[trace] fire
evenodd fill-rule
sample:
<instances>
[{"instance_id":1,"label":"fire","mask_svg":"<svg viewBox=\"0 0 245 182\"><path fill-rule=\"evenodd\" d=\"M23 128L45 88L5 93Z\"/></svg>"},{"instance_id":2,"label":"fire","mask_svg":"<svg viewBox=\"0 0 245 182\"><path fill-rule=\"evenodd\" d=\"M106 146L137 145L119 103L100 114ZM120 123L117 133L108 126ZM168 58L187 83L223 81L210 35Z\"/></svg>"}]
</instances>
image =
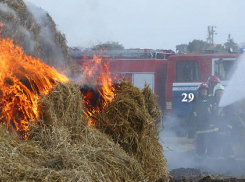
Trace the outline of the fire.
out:
<instances>
[{"instance_id":1,"label":"fire","mask_svg":"<svg viewBox=\"0 0 245 182\"><path fill-rule=\"evenodd\" d=\"M86 81L85 81L89 86L89 88L86 88L83 92L84 99L84 103L86 110L84 111L85 115L86 115L91 118L93 115L101 111L106 105L112 101L115 96L115 84L113 84L113 80L110 76L109 69L109 62L104 60L100 57L95 56L94 55L93 60L87 61L83 64L84 70L83 76L86 76ZM89 125L93 125L93 119L90 119L89 124ZM92 87L91 84L91 83L93 83ZM95 88L93 88L94 85Z\"/></svg>"},{"instance_id":2,"label":"fire","mask_svg":"<svg viewBox=\"0 0 245 182\"><path fill-rule=\"evenodd\" d=\"M37 105L40 92L41 93L47 94L49 90L53 87L55 83L60 82L67 82L68 78L65 76L58 73L55 69L50 67L44 63L40 60L26 55L20 46L14 45L12 39L5 39L0 37L0 70L1 68L0 77L0 98L1 96L0 105L0 122L4 125L6 125L9 130L17 131L21 138L23 139L27 137L28 127L28 122L33 119L38 118L38 112Z\"/></svg>"},{"instance_id":3,"label":"fire","mask_svg":"<svg viewBox=\"0 0 245 182\"><path fill-rule=\"evenodd\" d=\"M2 32L2 28L4 25L4 24L0 22L0 26L1 30L0 28L0 34Z\"/></svg>"},{"instance_id":4,"label":"fire","mask_svg":"<svg viewBox=\"0 0 245 182\"><path fill-rule=\"evenodd\" d=\"M58 82L68 82L69 80L66 76L58 73L55 69L50 67L37 58L34 58L25 54L21 47L14 45L12 39L5 39L0 37L0 70L1 68L0 77L0 121L2 125L6 125L8 130L10 130L18 134L21 139L27 138L29 129L28 126L29 121L33 120L39 117L38 106L38 101L40 93L47 94L52 87ZM84 72L83 74L86 78L86 83L95 86L95 89L88 89L83 92L85 109L83 112L90 118L89 125L93 125L93 115L101 111L108 103L112 101L115 95L115 84L112 83L112 79L109 74L109 69L108 62L103 61L100 57L94 56L93 61L87 61L84 65ZM0 23L0 32L4 24Z\"/></svg>"}]
</instances>

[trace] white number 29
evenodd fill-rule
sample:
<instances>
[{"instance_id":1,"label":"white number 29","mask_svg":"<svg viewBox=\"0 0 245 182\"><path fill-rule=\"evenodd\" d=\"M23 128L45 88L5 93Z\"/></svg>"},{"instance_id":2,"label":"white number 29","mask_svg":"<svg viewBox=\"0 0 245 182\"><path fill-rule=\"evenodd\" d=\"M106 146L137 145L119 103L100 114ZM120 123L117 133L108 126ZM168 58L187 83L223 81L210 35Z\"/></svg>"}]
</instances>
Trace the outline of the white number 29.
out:
<instances>
[{"instance_id":1,"label":"white number 29","mask_svg":"<svg viewBox=\"0 0 245 182\"><path fill-rule=\"evenodd\" d=\"M184 97L182 100L182 102L189 102L193 101L194 97L194 94L192 93L186 94L188 93L182 93L182 97L183 95Z\"/></svg>"}]
</instances>

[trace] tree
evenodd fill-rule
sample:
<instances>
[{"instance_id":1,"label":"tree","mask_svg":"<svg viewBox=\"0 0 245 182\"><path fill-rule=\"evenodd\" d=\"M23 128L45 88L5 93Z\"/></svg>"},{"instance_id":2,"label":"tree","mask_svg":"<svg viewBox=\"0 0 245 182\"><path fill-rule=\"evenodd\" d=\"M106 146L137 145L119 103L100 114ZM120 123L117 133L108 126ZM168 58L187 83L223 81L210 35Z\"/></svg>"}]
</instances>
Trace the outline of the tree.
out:
<instances>
[{"instance_id":1,"label":"tree","mask_svg":"<svg viewBox=\"0 0 245 182\"><path fill-rule=\"evenodd\" d=\"M203 51L204 47L208 44L207 43L201 40L196 40L196 39L194 40L188 44L187 49L188 53L203 53Z\"/></svg>"},{"instance_id":2,"label":"tree","mask_svg":"<svg viewBox=\"0 0 245 182\"><path fill-rule=\"evenodd\" d=\"M227 41L224 45L226 50L233 49L234 50L238 50L238 46L237 43L234 42L233 37L232 39L230 34L228 34L228 38Z\"/></svg>"},{"instance_id":3,"label":"tree","mask_svg":"<svg viewBox=\"0 0 245 182\"><path fill-rule=\"evenodd\" d=\"M223 44L218 44L214 45L214 50L220 53L227 53L227 51L224 46Z\"/></svg>"},{"instance_id":4,"label":"tree","mask_svg":"<svg viewBox=\"0 0 245 182\"><path fill-rule=\"evenodd\" d=\"M124 49L124 46L120 44L117 42L112 42L108 41L105 43L99 44L91 48L94 50L120 50Z\"/></svg>"}]
</instances>

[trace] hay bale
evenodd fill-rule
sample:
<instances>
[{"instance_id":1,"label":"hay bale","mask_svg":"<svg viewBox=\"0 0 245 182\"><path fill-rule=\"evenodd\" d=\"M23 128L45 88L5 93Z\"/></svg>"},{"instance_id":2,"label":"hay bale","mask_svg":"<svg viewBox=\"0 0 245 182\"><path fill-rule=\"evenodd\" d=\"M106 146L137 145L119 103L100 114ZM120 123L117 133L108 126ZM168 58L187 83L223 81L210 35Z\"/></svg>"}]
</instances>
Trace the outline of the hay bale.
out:
<instances>
[{"instance_id":1,"label":"hay bale","mask_svg":"<svg viewBox=\"0 0 245 182\"><path fill-rule=\"evenodd\" d=\"M107 136L96 129L87 127L87 122L82 113L82 104L79 90L76 85L71 83L65 84L60 83L46 96L42 95L40 102L40 120L30 122L30 133L29 137L26 141L20 140L15 137L4 128L0 128L0 181L83 181L87 182L96 181L148 181L147 176L145 176L141 165L133 158L129 156L116 144Z\"/></svg>"},{"instance_id":2,"label":"hay bale","mask_svg":"<svg viewBox=\"0 0 245 182\"><path fill-rule=\"evenodd\" d=\"M69 76L73 75L73 63L68 53L68 48L65 36L56 29L56 25L48 13L41 9L34 6L30 4L26 5L23 0L0 0L0 21L5 25L2 29L1 36L5 38L7 37L13 39L15 44L19 45L22 47L26 54L42 59L48 65L62 71L66 70L66 74Z\"/></svg>"},{"instance_id":3,"label":"hay bale","mask_svg":"<svg viewBox=\"0 0 245 182\"><path fill-rule=\"evenodd\" d=\"M163 180L168 181L168 172L166 166L166 160L163 154L163 150L161 145L158 140L158 129L156 126L158 122L156 119L160 116L155 103L150 99L154 98L149 90L145 89L144 94L130 82L124 81L121 85L116 91L116 95L112 102L105 107L102 111L94 116L94 126L103 132L112 137L115 143L119 143L122 148L131 156L140 162L145 172L145 175L148 176L150 181L156 181L160 179L165 179Z\"/></svg>"},{"instance_id":4,"label":"hay bale","mask_svg":"<svg viewBox=\"0 0 245 182\"><path fill-rule=\"evenodd\" d=\"M44 168L38 164L41 159L42 161L43 152L40 147L34 144L33 142L20 140L13 135L9 132L4 127L0 127L0 181L42 181L46 179L55 180L59 180L61 176L55 170ZM48 176L53 176L51 177Z\"/></svg>"},{"instance_id":5,"label":"hay bale","mask_svg":"<svg viewBox=\"0 0 245 182\"><path fill-rule=\"evenodd\" d=\"M161 121L162 115L160 106L157 103L157 96L153 94L152 90L150 89L149 85L144 85L146 86L142 89L142 93L144 97L146 109L148 110L148 112L154 120L158 122Z\"/></svg>"},{"instance_id":6,"label":"hay bale","mask_svg":"<svg viewBox=\"0 0 245 182\"><path fill-rule=\"evenodd\" d=\"M152 124L153 128L154 128L153 131L156 131L156 136L158 139L159 135L159 127L162 128L163 128L163 119L162 121L163 116L161 111L161 107L158 105L157 101L157 97L152 91L149 86L150 85L144 85L146 86L142 89L142 93L143 95L145 100L145 104L146 108L154 121Z\"/></svg>"},{"instance_id":7,"label":"hay bale","mask_svg":"<svg viewBox=\"0 0 245 182\"><path fill-rule=\"evenodd\" d=\"M42 96L40 103L40 120L37 122L32 122L30 128L29 141L33 141L42 148L43 152L42 161L39 161L40 166L58 172L66 182L67 180L76 181L141 181L149 181L138 161L126 154L119 145L114 143L111 138L95 129L87 126L88 121L84 116L82 112L82 107L83 103L81 98L81 94L77 86L71 83L65 84L60 83L46 96Z\"/></svg>"},{"instance_id":8,"label":"hay bale","mask_svg":"<svg viewBox=\"0 0 245 182\"><path fill-rule=\"evenodd\" d=\"M139 122L135 122L131 131L136 131L137 148L137 153L133 153L132 149L122 149L120 145L114 142L111 137L105 134L101 133L98 129L86 126L88 122L82 112L82 101L80 96L80 92L76 85L69 83L65 84L59 83L46 96L42 95L40 102L40 120L30 122L30 133L27 141L22 141L13 136L4 128L0 128L0 180L3 181L102 181L155 181L161 178L168 181L165 165L165 160L162 155L162 149L153 134L151 124L152 123L150 115L140 116L146 112L142 93L129 84L123 84L116 98L120 105L127 107L131 106L127 113L132 114L132 108L138 115L132 117ZM137 129L140 122L141 122L141 130ZM132 155L128 155L128 151L132 151ZM132 118L130 115L123 116ZM126 98L126 102L121 99ZM115 133L118 133L116 128ZM145 118L149 120L142 120Z\"/></svg>"},{"instance_id":9,"label":"hay bale","mask_svg":"<svg viewBox=\"0 0 245 182\"><path fill-rule=\"evenodd\" d=\"M83 114L83 110L82 105L83 102L80 91L76 85L70 82L68 83L60 83L56 85L54 89L50 91L50 94L46 95L42 95L39 103L40 119L36 121L30 123L31 130L29 138L33 140L38 141L43 148L49 148L56 147L61 144L55 142L62 142L67 140L72 141L80 142L81 138L81 131L83 131L88 124L86 119Z\"/></svg>"}]
</instances>

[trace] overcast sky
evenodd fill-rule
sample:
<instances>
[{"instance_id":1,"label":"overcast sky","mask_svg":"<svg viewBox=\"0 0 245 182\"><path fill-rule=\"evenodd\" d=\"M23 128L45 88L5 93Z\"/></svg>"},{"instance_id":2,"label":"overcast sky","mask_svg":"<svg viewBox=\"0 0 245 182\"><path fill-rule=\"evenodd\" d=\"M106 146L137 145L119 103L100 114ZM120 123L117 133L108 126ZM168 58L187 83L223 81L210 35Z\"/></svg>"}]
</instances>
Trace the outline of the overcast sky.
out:
<instances>
[{"instance_id":1,"label":"overcast sky","mask_svg":"<svg viewBox=\"0 0 245 182\"><path fill-rule=\"evenodd\" d=\"M25 0L47 11L54 20L59 30L66 35L68 46L76 46L87 47L108 41L115 41L120 43L126 48L134 48L171 49L175 50L175 46L179 44L187 44L192 40L197 39L205 41L208 34L207 26L216 26L215 30L217 34L214 37L214 43L225 43L229 33L236 43L245 42L245 0L40 0Z\"/></svg>"}]
</instances>

